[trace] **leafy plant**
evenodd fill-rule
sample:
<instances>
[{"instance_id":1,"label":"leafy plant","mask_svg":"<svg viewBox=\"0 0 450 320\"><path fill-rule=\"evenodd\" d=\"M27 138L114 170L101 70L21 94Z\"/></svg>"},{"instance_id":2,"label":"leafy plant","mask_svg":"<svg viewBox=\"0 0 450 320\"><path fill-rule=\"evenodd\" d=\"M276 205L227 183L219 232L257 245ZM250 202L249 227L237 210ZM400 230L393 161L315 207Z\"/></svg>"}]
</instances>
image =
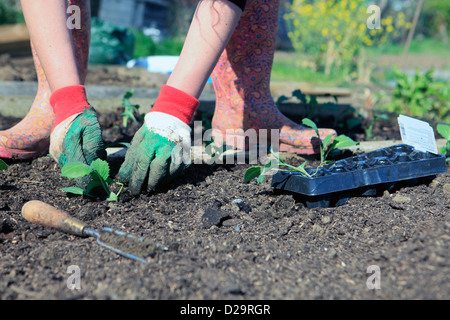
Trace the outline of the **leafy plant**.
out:
<instances>
[{"instance_id":1,"label":"leafy plant","mask_svg":"<svg viewBox=\"0 0 450 320\"><path fill-rule=\"evenodd\" d=\"M303 93L300 89L297 89L292 92L292 97L294 97L298 99L303 105L303 106L308 107L308 117L312 116L318 104L316 95L307 95ZM281 95L277 100L276 104L279 105L285 101L289 100L291 98L284 95ZM336 101L337 101L337 97L334 97Z\"/></svg>"},{"instance_id":2,"label":"leafy plant","mask_svg":"<svg viewBox=\"0 0 450 320\"><path fill-rule=\"evenodd\" d=\"M442 154L446 156L446 161L449 162L450 162L450 125L439 124L438 123L437 128L438 133L442 135L446 141L446 145L442 147L440 151L441 153Z\"/></svg>"},{"instance_id":3,"label":"leafy plant","mask_svg":"<svg viewBox=\"0 0 450 320\"><path fill-rule=\"evenodd\" d=\"M343 134L338 136L332 141L333 135L326 136L323 140L321 139L317 125L311 120L305 117L302 121L303 125L310 127L314 130L320 142L320 148L321 164L325 163L331 151L341 148L347 147L358 144L360 143L356 142L349 137Z\"/></svg>"},{"instance_id":4,"label":"leafy plant","mask_svg":"<svg viewBox=\"0 0 450 320\"><path fill-rule=\"evenodd\" d=\"M373 137L373 133L372 133L375 122L381 119L387 120L389 119L387 115L385 114L374 114L368 126L365 130L366 137L369 139L372 139Z\"/></svg>"},{"instance_id":5,"label":"leafy plant","mask_svg":"<svg viewBox=\"0 0 450 320\"><path fill-rule=\"evenodd\" d=\"M263 166L255 166L249 167L246 171L244 175L244 181L248 182L257 177L257 183L262 183L266 177L267 173L276 168L277 170L282 171L291 171L300 172L303 176L310 177L312 176L306 171L305 166L307 161L297 167L290 165L286 163L279 157L274 153L271 148L271 154L273 157ZM289 169L280 169L280 166L288 168Z\"/></svg>"},{"instance_id":6,"label":"leafy plant","mask_svg":"<svg viewBox=\"0 0 450 320\"><path fill-rule=\"evenodd\" d=\"M431 117L437 120L445 121L450 118L450 88L447 84L433 81L433 75L434 71L430 70L422 74L421 70L417 70L413 76L404 75L399 69L394 69L397 84L393 92L391 105L389 107L391 111L398 113L405 113L410 116L421 118L427 117Z\"/></svg>"},{"instance_id":7,"label":"leafy plant","mask_svg":"<svg viewBox=\"0 0 450 320\"><path fill-rule=\"evenodd\" d=\"M366 0L291 0L287 6L287 11L283 18L287 21L288 35L294 49L302 58L302 65L315 71L329 75L333 72L340 71L355 78L358 72L363 75L359 68L368 68L367 59L363 48L377 46L384 43L391 44L392 39L398 36L411 27L410 23L405 22L404 14L396 17L390 16L385 16L381 19L379 28L369 29L367 25L368 19L368 4Z\"/></svg>"},{"instance_id":8,"label":"leafy plant","mask_svg":"<svg viewBox=\"0 0 450 320\"><path fill-rule=\"evenodd\" d=\"M6 170L8 169L8 165L1 159L0 160L0 170Z\"/></svg>"},{"instance_id":9,"label":"leafy plant","mask_svg":"<svg viewBox=\"0 0 450 320\"><path fill-rule=\"evenodd\" d=\"M128 125L128 120L130 119L136 123L144 121L143 120L144 114L139 114L139 111L140 106L137 104L132 104L130 100L130 98L134 95L135 91L133 88L131 91L127 91L122 99L122 105L124 108L124 112L121 114L122 118L122 124L125 129ZM135 114L139 115L139 121L136 119Z\"/></svg>"},{"instance_id":10,"label":"leafy plant","mask_svg":"<svg viewBox=\"0 0 450 320\"><path fill-rule=\"evenodd\" d=\"M77 187L72 187L62 188L59 190L78 195L83 195L91 197L95 197L90 193L99 188L105 192L108 201L118 201L118 197L123 187L122 183L115 181L109 177L110 170L109 165L105 160L97 159L89 165L79 162L74 162L64 165L61 170L62 176L72 179L82 178L89 175L92 179L86 187L85 189ZM111 191L109 184L114 183L120 185L120 189L117 194Z\"/></svg>"}]
</instances>

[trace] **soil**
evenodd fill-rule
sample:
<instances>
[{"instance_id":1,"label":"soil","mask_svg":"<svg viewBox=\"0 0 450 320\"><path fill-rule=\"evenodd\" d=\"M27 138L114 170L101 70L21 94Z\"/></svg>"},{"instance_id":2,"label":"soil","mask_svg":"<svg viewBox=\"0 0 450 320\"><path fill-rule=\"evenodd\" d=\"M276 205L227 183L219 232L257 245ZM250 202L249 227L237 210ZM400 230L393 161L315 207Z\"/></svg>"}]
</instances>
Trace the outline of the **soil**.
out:
<instances>
[{"instance_id":1,"label":"soil","mask_svg":"<svg viewBox=\"0 0 450 320\"><path fill-rule=\"evenodd\" d=\"M58 166L49 156L32 160L9 163L8 171L0 171L0 300L30 299L228 299L232 300L351 299L450 299L449 243L450 173L441 174L430 181L401 186L374 197L352 197L342 206L327 208L307 208L300 197L276 191L270 186L270 178L259 184L255 181L244 183L243 178L248 165L220 165L194 164L172 185L157 192L133 197L126 189L120 194L118 202L69 196L59 188L73 186L73 181L62 177ZM141 245L146 254L147 264L126 258L101 246L91 237L79 237L27 222L21 215L22 206L29 200L41 200L67 212L97 230L108 227L146 239ZM98 115L106 142L129 141L138 126L122 129L119 109L117 113ZM387 121L376 123L372 134L379 139L398 138L398 130ZM80 272L80 288L70 289L74 265ZM0 129L8 128L21 119L0 117ZM363 129L359 128L344 132L359 140L366 139ZM373 289L373 272L379 267L380 289ZM303 158L291 157L289 163L302 164ZM316 118L321 127L333 120ZM116 173L120 163L112 163L112 176ZM197 113L198 120L205 116Z\"/></svg>"}]
</instances>

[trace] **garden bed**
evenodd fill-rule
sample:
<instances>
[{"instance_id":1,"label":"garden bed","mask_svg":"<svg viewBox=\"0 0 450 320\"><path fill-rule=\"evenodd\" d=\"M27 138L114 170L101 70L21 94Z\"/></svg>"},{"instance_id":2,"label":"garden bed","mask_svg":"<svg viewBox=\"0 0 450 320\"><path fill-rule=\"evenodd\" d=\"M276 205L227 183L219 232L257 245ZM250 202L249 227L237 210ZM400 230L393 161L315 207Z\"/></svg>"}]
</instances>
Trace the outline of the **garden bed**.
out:
<instances>
[{"instance_id":1,"label":"garden bed","mask_svg":"<svg viewBox=\"0 0 450 320\"><path fill-rule=\"evenodd\" d=\"M0 171L0 299L308 299L446 299L450 298L449 273L449 245L450 173L439 174L434 180L412 185L403 185L373 197L352 197L342 206L327 208L308 208L297 197L274 190L268 178L261 185L253 181L244 184L244 174L249 165L193 165L171 188L155 193L132 197L125 188L117 203L79 197L68 197L60 188L73 186L73 181L62 177L56 163L48 156L30 161L10 163L8 171ZM95 229L110 227L152 240L160 245L145 264L125 258L98 245L93 238L80 238L28 223L21 215L22 206L29 200L40 200L66 211ZM129 127L125 133L121 130L119 113L100 115L105 141L128 141L137 127ZM379 121L372 132L379 139L399 139L397 126ZM368 267L379 266L381 274L381 290L367 288ZM69 266L79 266L81 289L68 290ZM7 128L20 119L1 118L0 129ZM356 140L365 140L364 131L349 132ZM295 166L305 161L298 157L291 157L286 160ZM316 118L317 124L324 125L331 120ZM318 163L309 158L311 166ZM115 163L114 173L120 163Z\"/></svg>"},{"instance_id":2,"label":"garden bed","mask_svg":"<svg viewBox=\"0 0 450 320\"><path fill-rule=\"evenodd\" d=\"M49 156L29 161L9 163L8 171L0 171L0 299L334 299L446 299L450 298L449 273L449 245L450 173L440 174L433 180L411 185L400 185L377 196L353 197L341 206L326 208L307 208L299 197L274 190L268 178L261 185L253 181L244 184L244 174L249 165L192 165L172 187L154 194L144 194L133 198L125 188L116 203L79 197L68 197L60 188L73 186L73 181L62 177L60 169ZM93 238L80 238L28 223L21 215L22 206L29 200L41 200L67 212L97 230L107 226L160 243L159 249L149 256L146 264L125 258L98 245ZM86 83L101 85L124 85L148 87L167 78L144 80L133 72L116 73L105 75L92 67ZM122 121L119 108L116 113L99 114L106 142L129 141L138 126L131 125L125 130L120 128ZM36 81L31 57L12 59L4 55L2 80ZM376 121L371 132L376 141L401 139L396 119ZM368 124L364 123L349 130L344 125L338 130L358 141L369 141L364 129ZM381 282L379 290L369 289L367 268L374 265L380 267ZM317 113L312 119L321 127L336 127L343 124L335 118ZM67 285L72 275L71 266L80 267L80 289L70 290ZM8 128L21 119L0 116L0 130ZM284 160L296 166L304 162L304 158L291 156ZM196 120L203 120L211 116L197 113ZM300 123L302 115L289 115L294 120ZM120 161L113 163L113 174L117 171ZM319 162L309 158L308 165L313 166ZM352 156L347 152L340 156Z\"/></svg>"}]
</instances>

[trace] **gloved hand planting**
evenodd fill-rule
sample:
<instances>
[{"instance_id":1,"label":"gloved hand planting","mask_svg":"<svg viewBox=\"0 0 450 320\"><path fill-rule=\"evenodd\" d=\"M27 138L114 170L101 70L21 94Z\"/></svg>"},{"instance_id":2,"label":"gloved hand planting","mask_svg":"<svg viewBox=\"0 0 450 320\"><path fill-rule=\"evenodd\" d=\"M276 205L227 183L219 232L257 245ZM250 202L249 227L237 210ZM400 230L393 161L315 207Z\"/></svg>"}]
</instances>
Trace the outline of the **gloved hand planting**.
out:
<instances>
[{"instance_id":1,"label":"gloved hand planting","mask_svg":"<svg viewBox=\"0 0 450 320\"><path fill-rule=\"evenodd\" d=\"M55 91L51 96L50 101L55 113L55 120L50 138L50 153L60 166L70 162L81 162L90 165L95 159L99 158L106 159L106 153L100 127L95 110L87 102L85 90L83 86L71 86ZM80 186L87 182L77 181Z\"/></svg>"},{"instance_id":2,"label":"gloved hand planting","mask_svg":"<svg viewBox=\"0 0 450 320\"><path fill-rule=\"evenodd\" d=\"M172 182L174 178L181 174L190 165L191 130L189 123L199 103L197 99L177 89L164 85L153 108L145 117L145 123L136 134L127 153L118 175L123 182L128 183L131 193L135 195L139 194L146 186L149 191L153 191L159 186Z\"/></svg>"}]
</instances>

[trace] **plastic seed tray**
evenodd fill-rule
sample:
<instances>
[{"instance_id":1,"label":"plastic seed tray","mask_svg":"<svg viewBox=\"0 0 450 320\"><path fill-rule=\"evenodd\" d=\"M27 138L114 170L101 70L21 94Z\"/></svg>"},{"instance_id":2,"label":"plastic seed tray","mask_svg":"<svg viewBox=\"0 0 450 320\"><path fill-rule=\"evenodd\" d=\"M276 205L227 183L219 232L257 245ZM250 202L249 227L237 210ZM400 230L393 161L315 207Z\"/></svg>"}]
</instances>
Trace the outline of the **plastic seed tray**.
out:
<instances>
[{"instance_id":1,"label":"plastic seed tray","mask_svg":"<svg viewBox=\"0 0 450 320\"><path fill-rule=\"evenodd\" d=\"M308 208L338 206L344 204L351 196L375 196L385 190L389 190L400 183L405 186L417 184L419 179L428 180L434 178L436 174L447 172L445 157L442 155L419 151L408 145L401 144L336 161L318 168L306 168L311 177L306 177L296 172L279 171L272 176L272 187L276 189L303 195Z\"/></svg>"}]
</instances>

